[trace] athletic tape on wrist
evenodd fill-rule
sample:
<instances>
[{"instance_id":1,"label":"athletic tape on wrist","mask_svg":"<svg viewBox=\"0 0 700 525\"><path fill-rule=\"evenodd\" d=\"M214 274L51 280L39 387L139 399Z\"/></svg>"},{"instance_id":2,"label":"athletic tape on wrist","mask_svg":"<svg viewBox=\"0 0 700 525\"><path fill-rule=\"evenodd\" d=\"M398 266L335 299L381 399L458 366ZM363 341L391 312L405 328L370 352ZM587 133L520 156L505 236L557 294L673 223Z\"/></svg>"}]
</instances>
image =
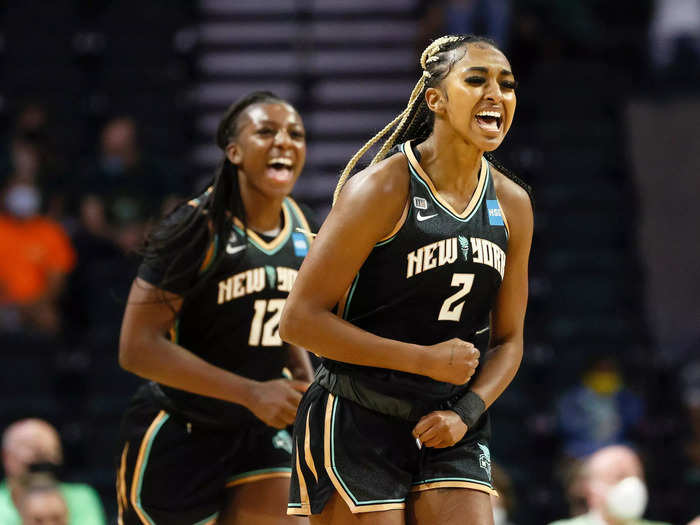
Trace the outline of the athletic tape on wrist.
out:
<instances>
[{"instance_id":1,"label":"athletic tape on wrist","mask_svg":"<svg viewBox=\"0 0 700 525\"><path fill-rule=\"evenodd\" d=\"M463 396L453 403L450 409L457 413L470 430L472 428L484 412L486 407L484 402L477 394L470 390L469 389Z\"/></svg>"}]
</instances>

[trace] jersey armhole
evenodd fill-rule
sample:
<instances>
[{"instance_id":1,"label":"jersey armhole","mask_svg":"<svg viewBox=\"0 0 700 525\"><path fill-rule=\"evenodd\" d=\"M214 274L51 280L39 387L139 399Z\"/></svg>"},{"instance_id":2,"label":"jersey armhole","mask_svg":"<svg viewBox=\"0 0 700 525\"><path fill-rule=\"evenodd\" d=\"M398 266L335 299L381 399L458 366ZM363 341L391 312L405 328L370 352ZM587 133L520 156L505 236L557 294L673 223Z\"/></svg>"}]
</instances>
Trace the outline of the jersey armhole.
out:
<instances>
[{"instance_id":1,"label":"jersey armhole","mask_svg":"<svg viewBox=\"0 0 700 525\"><path fill-rule=\"evenodd\" d=\"M375 245L376 246L382 245L387 243L395 237L405 223L408 213L410 205L410 199L407 199L401 216L390 233L383 238L378 241Z\"/></svg>"}]
</instances>

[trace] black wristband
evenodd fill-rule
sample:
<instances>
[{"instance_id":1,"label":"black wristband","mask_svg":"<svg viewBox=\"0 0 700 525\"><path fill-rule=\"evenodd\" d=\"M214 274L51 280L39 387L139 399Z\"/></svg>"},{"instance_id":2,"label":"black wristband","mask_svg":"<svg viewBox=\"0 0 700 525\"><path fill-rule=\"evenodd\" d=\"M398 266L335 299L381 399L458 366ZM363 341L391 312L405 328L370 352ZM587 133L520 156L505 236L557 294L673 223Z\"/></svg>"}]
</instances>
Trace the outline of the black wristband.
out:
<instances>
[{"instance_id":1,"label":"black wristband","mask_svg":"<svg viewBox=\"0 0 700 525\"><path fill-rule=\"evenodd\" d=\"M470 390L463 395L463 396L453 403L450 409L459 415L468 428L471 429L485 411L485 403L477 394Z\"/></svg>"}]
</instances>

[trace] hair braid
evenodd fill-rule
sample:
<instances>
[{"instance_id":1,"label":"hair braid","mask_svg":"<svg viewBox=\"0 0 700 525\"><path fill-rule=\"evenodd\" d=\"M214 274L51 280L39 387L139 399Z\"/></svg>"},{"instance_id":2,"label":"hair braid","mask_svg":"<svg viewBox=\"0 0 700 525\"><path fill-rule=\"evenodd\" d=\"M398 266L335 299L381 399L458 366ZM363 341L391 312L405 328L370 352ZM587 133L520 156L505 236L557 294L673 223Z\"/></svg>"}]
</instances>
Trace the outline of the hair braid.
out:
<instances>
[{"instance_id":1,"label":"hair braid","mask_svg":"<svg viewBox=\"0 0 700 525\"><path fill-rule=\"evenodd\" d=\"M352 157L343 170L336 186L333 197L333 205L337 200L340 192L358 162L372 146L393 129L394 129L372 160L369 165L379 162L391 151L395 144L416 138L424 140L429 135L432 128L433 118L425 100L425 90L438 84L449 72L454 62L447 60L445 53L461 47L465 44L481 42L496 47L496 43L487 38L470 35L448 35L439 38L432 42L422 53L420 59L422 74L412 91L407 104L403 111L359 149Z\"/></svg>"}]
</instances>

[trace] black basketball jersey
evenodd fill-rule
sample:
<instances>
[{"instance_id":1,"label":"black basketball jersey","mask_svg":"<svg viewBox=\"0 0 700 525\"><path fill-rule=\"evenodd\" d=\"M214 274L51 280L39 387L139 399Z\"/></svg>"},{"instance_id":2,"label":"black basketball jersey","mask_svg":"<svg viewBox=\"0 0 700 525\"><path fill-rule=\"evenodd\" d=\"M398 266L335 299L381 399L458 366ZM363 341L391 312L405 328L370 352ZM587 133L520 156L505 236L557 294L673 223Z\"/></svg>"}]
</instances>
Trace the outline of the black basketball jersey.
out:
<instances>
[{"instance_id":1,"label":"black basketball jersey","mask_svg":"<svg viewBox=\"0 0 700 525\"><path fill-rule=\"evenodd\" d=\"M266 237L248 229L246 235L242 222L236 219L224 249L223 259L213 268L211 262L216 255L212 244L195 280L204 281L196 293L185 300L170 333L172 340L210 363L245 377L261 381L283 377L282 372L287 363L288 349L279 336L279 323L284 304L312 240L310 227L304 213L291 198L286 198L282 205L282 229L274 238ZM199 420L233 426L254 417L242 406L161 385L152 385L153 393L169 408ZM139 272L141 277L158 287L157 268L163 266L163 262L144 261ZM199 199L190 202L190 206L199 206ZM177 288L168 287L169 291L179 292Z\"/></svg>"},{"instance_id":2,"label":"black basketball jersey","mask_svg":"<svg viewBox=\"0 0 700 525\"><path fill-rule=\"evenodd\" d=\"M477 186L467 207L459 214L438 194L432 182L418 162L409 142L399 148L407 157L410 176L410 199L398 230L389 237L376 244L356 276L339 308L339 315L353 324L376 335L413 344L430 345L454 338L471 342L483 353L487 350L490 312L503 278L506 258L508 234L507 223L498 201L488 162L483 158ZM347 374L378 392L405 399L432 401L448 399L465 388L436 381L426 377L397 371L353 365L325 359L324 366L333 372Z\"/></svg>"}]
</instances>

